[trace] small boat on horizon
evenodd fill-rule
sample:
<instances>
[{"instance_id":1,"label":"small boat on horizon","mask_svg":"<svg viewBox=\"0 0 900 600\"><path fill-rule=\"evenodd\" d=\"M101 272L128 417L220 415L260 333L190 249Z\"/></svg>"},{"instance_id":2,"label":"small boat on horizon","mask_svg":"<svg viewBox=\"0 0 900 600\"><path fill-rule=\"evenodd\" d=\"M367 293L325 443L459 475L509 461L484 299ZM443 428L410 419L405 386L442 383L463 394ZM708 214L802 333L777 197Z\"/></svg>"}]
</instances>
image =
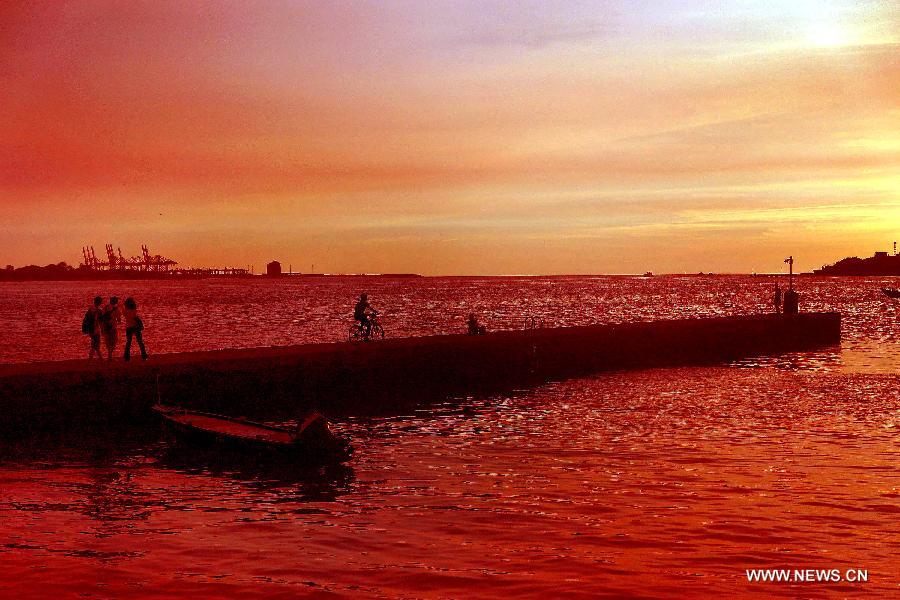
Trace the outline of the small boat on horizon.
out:
<instances>
[{"instance_id":1,"label":"small boat on horizon","mask_svg":"<svg viewBox=\"0 0 900 600\"><path fill-rule=\"evenodd\" d=\"M167 428L179 442L188 444L246 453L277 453L299 460L347 460L352 453L352 448L346 439L333 433L323 415L315 411L311 412L294 428L279 427L223 415L191 410L178 407L156 404L153 408L163 419Z\"/></svg>"},{"instance_id":2,"label":"small boat on horizon","mask_svg":"<svg viewBox=\"0 0 900 600\"><path fill-rule=\"evenodd\" d=\"M900 299L900 290L894 289L885 288L881 288L882 292L889 297L895 299Z\"/></svg>"}]
</instances>

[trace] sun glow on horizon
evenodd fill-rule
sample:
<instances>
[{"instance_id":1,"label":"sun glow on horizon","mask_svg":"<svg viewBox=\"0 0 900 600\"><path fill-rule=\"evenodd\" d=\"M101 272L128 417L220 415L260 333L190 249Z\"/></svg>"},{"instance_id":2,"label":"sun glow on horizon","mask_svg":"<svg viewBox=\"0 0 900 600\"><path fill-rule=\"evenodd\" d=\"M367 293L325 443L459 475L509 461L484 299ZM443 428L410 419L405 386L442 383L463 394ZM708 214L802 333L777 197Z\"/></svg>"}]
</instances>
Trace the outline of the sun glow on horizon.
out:
<instances>
[{"instance_id":1,"label":"sun glow on horizon","mask_svg":"<svg viewBox=\"0 0 900 600\"><path fill-rule=\"evenodd\" d=\"M848 30L839 24L833 23L820 22L812 25L809 29L808 34L808 38L811 43L819 47L837 47L850 45L856 42Z\"/></svg>"}]
</instances>

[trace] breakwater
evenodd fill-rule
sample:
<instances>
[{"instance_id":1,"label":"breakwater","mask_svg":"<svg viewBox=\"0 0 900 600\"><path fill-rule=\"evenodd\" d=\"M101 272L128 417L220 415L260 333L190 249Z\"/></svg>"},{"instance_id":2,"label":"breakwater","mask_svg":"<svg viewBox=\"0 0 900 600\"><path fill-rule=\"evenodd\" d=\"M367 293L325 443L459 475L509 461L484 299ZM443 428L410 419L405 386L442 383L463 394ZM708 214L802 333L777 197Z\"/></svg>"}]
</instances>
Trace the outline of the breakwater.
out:
<instances>
[{"instance_id":1,"label":"breakwater","mask_svg":"<svg viewBox=\"0 0 900 600\"><path fill-rule=\"evenodd\" d=\"M577 376L608 370L717 363L755 355L803 350L840 343L840 315L836 313L810 313L791 316L766 315L660 321L610 325L494 332L484 336L447 335L384 340L360 345L340 343L158 355L147 361L102 363L83 360L0 366L0 427L7 431L25 432L146 418L158 394L165 403L257 418L292 416L309 407L321 408L329 414L386 413L444 394L527 385L539 381Z\"/></svg>"}]
</instances>

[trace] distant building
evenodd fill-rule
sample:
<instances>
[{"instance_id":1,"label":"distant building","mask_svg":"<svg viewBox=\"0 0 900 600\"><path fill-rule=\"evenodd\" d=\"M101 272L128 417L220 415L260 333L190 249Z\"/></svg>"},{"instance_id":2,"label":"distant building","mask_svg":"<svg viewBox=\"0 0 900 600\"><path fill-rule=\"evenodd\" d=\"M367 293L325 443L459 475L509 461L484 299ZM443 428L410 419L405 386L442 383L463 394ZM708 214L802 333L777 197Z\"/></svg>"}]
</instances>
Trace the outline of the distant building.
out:
<instances>
[{"instance_id":1,"label":"distant building","mask_svg":"<svg viewBox=\"0 0 900 600\"><path fill-rule=\"evenodd\" d=\"M272 276L274 277L281 276L282 272L281 263L278 261L273 261L267 264L266 271L267 276Z\"/></svg>"}]
</instances>

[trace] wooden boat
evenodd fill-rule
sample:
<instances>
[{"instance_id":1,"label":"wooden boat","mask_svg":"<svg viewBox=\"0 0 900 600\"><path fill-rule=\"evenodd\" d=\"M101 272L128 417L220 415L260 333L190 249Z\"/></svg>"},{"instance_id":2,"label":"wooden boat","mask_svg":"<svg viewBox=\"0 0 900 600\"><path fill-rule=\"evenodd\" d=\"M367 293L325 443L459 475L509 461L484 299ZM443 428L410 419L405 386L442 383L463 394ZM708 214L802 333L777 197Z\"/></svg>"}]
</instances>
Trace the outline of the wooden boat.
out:
<instances>
[{"instance_id":1,"label":"wooden boat","mask_svg":"<svg viewBox=\"0 0 900 600\"><path fill-rule=\"evenodd\" d=\"M331 431L324 417L319 412L311 412L294 429L272 426L222 415L157 404L152 408L163 418L167 428L180 442L246 453L278 453L288 455L296 459L329 459L346 460L352 452L349 442Z\"/></svg>"},{"instance_id":2,"label":"wooden boat","mask_svg":"<svg viewBox=\"0 0 900 600\"><path fill-rule=\"evenodd\" d=\"M900 290L886 288L882 288L882 292L886 295L891 298L898 299L900 299Z\"/></svg>"}]
</instances>

